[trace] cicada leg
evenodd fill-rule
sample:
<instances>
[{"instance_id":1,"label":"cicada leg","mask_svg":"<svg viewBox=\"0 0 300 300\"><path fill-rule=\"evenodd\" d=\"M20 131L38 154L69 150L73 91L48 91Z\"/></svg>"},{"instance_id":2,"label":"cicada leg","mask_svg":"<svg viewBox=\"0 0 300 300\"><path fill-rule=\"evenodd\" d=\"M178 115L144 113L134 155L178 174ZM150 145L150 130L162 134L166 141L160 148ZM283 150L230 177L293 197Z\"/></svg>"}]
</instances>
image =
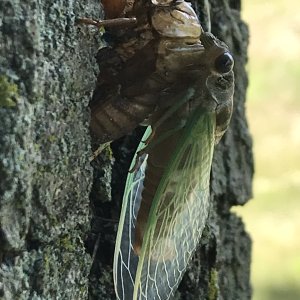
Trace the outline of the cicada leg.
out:
<instances>
[{"instance_id":1,"label":"cicada leg","mask_svg":"<svg viewBox=\"0 0 300 300\"><path fill-rule=\"evenodd\" d=\"M119 18L104 20L97 21L89 18L78 18L76 21L77 24L91 25L99 28L102 27L116 27L131 26L136 24L137 22L136 18L132 17L133 18Z\"/></svg>"},{"instance_id":2,"label":"cicada leg","mask_svg":"<svg viewBox=\"0 0 300 300\"><path fill-rule=\"evenodd\" d=\"M89 159L90 163L91 162L106 148L110 145L110 142L109 142L102 144L94 151L92 156Z\"/></svg>"}]
</instances>

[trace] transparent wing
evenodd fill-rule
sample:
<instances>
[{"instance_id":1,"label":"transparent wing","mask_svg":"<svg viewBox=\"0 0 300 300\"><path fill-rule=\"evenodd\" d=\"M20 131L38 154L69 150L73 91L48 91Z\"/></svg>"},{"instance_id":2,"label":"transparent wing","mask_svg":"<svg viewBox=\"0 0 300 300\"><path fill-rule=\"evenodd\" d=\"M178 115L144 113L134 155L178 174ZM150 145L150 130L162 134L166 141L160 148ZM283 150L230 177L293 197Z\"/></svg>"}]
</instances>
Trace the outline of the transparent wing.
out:
<instances>
[{"instance_id":1,"label":"transparent wing","mask_svg":"<svg viewBox=\"0 0 300 300\"><path fill-rule=\"evenodd\" d=\"M145 176L145 172L147 161L147 154L146 156L141 157L139 169L133 173L128 173L123 199L121 214L117 234L114 258L114 282L117 298L117 299L130 300L133 298L134 285L136 272L139 259L133 250L134 234L137 215L140 204L143 187L143 183ZM145 132L142 141L146 140L151 133L150 125ZM146 145L141 142L138 147L137 151L141 150ZM133 168L135 162L134 158L130 168Z\"/></svg>"},{"instance_id":2,"label":"transparent wing","mask_svg":"<svg viewBox=\"0 0 300 300\"><path fill-rule=\"evenodd\" d=\"M137 269L135 281L134 295L133 299L170 299L174 294L181 280L190 259L200 239L209 212L209 182L214 143L214 136L215 120L214 115L198 110L189 120L182 137L169 164L161 181L153 201L143 242L142 250Z\"/></svg>"},{"instance_id":3,"label":"transparent wing","mask_svg":"<svg viewBox=\"0 0 300 300\"><path fill-rule=\"evenodd\" d=\"M148 219L140 257L135 255L132 248L136 218L139 206L145 173L146 158L143 162L138 172L128 176L117 240L114 265L114 279L118 299L126 300L157 299L163 300L171 298L179 285L188 263L198 243L207 218L209 207L209 182L214 140L215 117L212 113L203 112L199 108L187 122L182 137L177 146L159 185L153 201Z\"/></svg>"}]
</instances>

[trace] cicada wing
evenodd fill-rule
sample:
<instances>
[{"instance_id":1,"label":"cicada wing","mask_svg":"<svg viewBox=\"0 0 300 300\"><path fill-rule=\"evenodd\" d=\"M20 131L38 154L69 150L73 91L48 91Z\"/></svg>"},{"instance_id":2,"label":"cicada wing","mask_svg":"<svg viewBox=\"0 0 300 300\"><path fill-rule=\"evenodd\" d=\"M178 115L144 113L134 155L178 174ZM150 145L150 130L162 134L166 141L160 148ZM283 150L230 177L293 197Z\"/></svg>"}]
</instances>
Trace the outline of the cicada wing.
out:
<instances>
[{"instance_id":1,"label":"cicada wing","mask_svg":"<svg viewBox=\"0 0 300 300\"><path fill-rule=\"evenodd\" d=\"M126 300L132 299L133 295L136 272L138 261L138 257L133 250L134 234L137 215L140 204L147 161L147 155L141 157L140 163L141 163L137 171L133 173L128 174L124 193L122 207L118 229L114 257L114 265L113 269L114 277L114 282L117 299ZM151 128L148 127L143 137L142 141L147 139L151 133ZM137 150L138 151L142 149L145 145L141 142ZM131 167L132 169L135 163L135 159L133 159Z\"/></svg>"},{"instance_id":2,"label":"cicada wing","mask_svg":"<svg viewBox=\"0 0 300 300\"><path fill-rule=\"evenodd\" d=\"M139 258L135 278L133 299L158 299L162 300L169 299L173 296L180 282L193 253L200 239L209 212L209 185L214 143L215 115L198 109L188 121L184 131L159 185L151 207L143 242L141 254Z\"/></svg>"}]
</instances>

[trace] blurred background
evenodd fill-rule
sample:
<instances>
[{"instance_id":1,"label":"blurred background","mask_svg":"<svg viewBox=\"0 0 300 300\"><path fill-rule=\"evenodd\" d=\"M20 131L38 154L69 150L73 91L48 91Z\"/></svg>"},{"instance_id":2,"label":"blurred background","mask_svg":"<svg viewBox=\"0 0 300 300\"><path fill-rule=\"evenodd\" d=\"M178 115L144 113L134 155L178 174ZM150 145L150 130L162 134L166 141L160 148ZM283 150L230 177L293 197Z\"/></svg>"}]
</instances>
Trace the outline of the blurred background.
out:
<instances>
[{"instance_id":1,"label":"blurred background","mask_svg":"<svg viewBox=\"0 0 300 300\"><path fill-rule=\"evenodd\" d=\"M245 207L234 209L244 218L247 230L252 235L253 245L252 282L254 300L300 300L300 294L300 0L274 0L270 1L252 0L243 0L243 17L250 27L250 41L248 70L250 82L246 106L249 124L254 142L255 168L254 189L254 197Z\"/></svg>"}]
</instances>

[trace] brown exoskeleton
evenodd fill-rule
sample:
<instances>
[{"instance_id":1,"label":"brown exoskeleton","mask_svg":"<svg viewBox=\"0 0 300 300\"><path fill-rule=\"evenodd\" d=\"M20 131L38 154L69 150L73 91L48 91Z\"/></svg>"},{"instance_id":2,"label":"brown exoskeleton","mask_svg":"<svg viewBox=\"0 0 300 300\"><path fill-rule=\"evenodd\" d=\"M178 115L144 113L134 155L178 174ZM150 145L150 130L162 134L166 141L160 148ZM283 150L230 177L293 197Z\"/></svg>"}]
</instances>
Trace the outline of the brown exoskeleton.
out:
<instances>
[{"instance_id":1,"label":"brown exoskeleton","mask_svg":"<svg viewBox=\"0 0 300 300\"><path fill-rule=\"evenodd\" d=\"M233 59L224 46L218 51L212 51L209 58L200 40L200 34L202 40L211 40L210 43L221 43L216 38L209 34L202 32L197 16L189 3L182 1L153 1L153 5L146 5L143 9L147 11L147 17L143 12L139 21L139 14L142 9L140 4L134 5L131 15L136 15L138 25L136 31L145 28L144 36L149 35L151 39L143 41L144 45L139 49L130 49L130 45L123 45L117 49L127 61L122 62L122 68L112 75L104 70L102 83L99 89L109 91L104 98L95 97L91 104L91 130L101 144L118 138L130 132L141 123L150 124L155 128L155 123L160 123L158 115L162 115L162 110L177 110L174 98L198 81L197 69L205 70L205 63L215 60L217 68L224 68L224 71L232 67ZM220 118L231 117L231 104L219 109ZM124 54L128 46L130 54ZM151 21L145 24L145 20Z\"/></svg>"}]
</instances>

